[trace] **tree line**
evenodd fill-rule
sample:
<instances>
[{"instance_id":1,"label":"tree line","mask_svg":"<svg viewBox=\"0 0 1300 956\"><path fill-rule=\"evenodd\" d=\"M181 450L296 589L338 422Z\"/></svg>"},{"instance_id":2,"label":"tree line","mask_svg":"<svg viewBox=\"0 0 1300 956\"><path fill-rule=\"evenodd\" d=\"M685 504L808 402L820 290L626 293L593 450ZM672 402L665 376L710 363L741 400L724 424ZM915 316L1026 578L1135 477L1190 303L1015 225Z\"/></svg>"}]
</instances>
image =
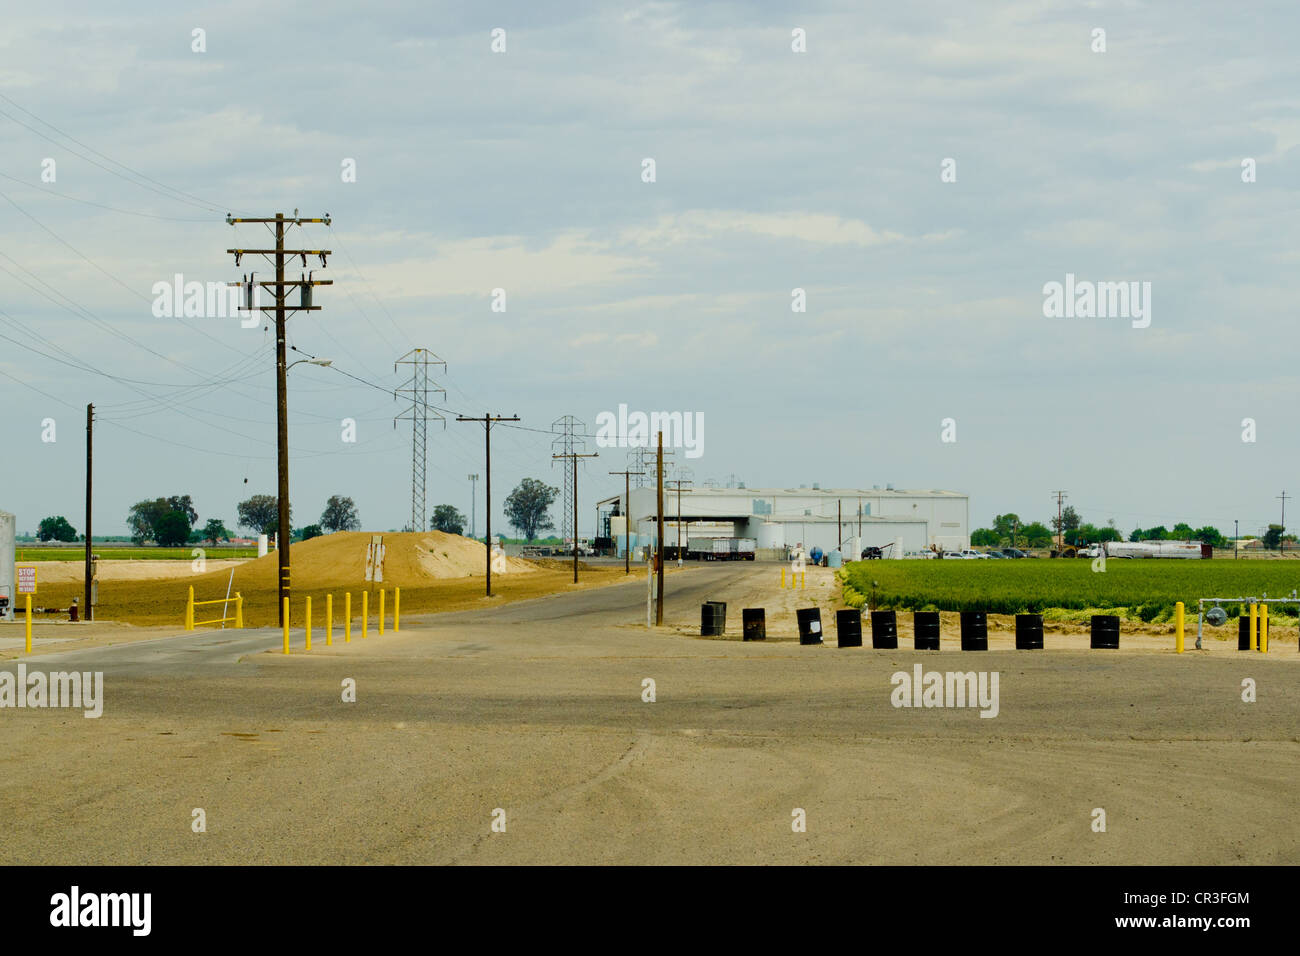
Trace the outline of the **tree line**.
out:
<instances>
[{"instance_id":1,"label":"tree line","mask_svg":"<svg viewBox=\"0 0 1300 956\"><path fill-rule=\"evenodd\" d=\"M1018 514L995 515L991 527L973 530L970 544L981 547L1017 547L1040 548L1053 546L1059 533L1064 545L1077 547L1087 544L1124 541L1124 536L1112 519L1105 525L1099 526L1084 521L1073 506L1066 506L1057 517L1051 518L1048 525L1038 521L1023 524ZM1145 529L1136 527L1127 537L1130 542L1161 540L1198 541L1219 548L1230 544L1231 540L1210 524L1196 529L1186 522L1179 522L1170 528L1160 525ZM1282 526L1271 524L1261 540L1266 548L1278 548L1284 539L1293 542L1294 536L1284 536Z\"/></svg>"}]
</instances>

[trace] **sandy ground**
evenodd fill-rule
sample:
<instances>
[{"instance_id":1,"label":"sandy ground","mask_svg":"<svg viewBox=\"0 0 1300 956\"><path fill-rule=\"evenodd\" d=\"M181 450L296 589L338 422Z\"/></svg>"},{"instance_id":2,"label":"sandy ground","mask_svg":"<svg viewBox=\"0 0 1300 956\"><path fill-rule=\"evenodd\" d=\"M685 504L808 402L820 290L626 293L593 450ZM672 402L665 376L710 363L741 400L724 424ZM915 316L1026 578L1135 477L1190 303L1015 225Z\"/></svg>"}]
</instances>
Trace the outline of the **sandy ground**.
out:
<instances>
[{"instance_id":1,"label":"sandy ground","mask_svg":"<svg viewBox=\"0 0 1300 956\"><path fill-rule=\"evenodd\" d=\"M100 582L159 580L186 577L193 577L196 573L190 561L178 560L100 560L97 564L97 574ZM39 561L35 562L18 562L25 566L32 565L36 567L38 593L42 584L84 583L84 565L77 561ZM230 569L246 564L251 559L214 559L205 561L204 572L215 572L224 571L228 574Z\"/></svg>"},{"instance_id":2,"label":"sandy ground","mask_svg":"<svg viewBox=\"0 0 1300 956\"><path fill-rule=\"evenodd\" d=\"M668 628L645 629L643 580L476 611L414 618L399 633L304 651L297 632L293 655L240 650L229 632L44 659L47 669L99 662L106 674L105 715L96 721L68 711L0 710L6 742L0 776L3 863L1068 863L1300 863L1300 803L1293 795L1300 741L1300 676L1294 650L1265 655L1214 649L1177 656L1170 648L1123 641L1118 653L1049 644L1042 652L960 653L946 630L943 652L801 647L793 640L704 640L690 634L702 600L728 601L728 624L752 598L766 599L770 632L794 631L777 602L807 599L766 589L762 570L699 568L670 578ZM985 720L974 709L900 709L891 705L892 674L923 668L998 671L1000 714ZM246 631L243 639L276 647L276 633ZM205 810L207 833L191 831L192 809ZM358 702L343 703L339 687L354 679ZM1240 699L1245 677L1257 683L1257 702ZM794 810L806 811L807 833L792 832ZM1092 831L1096 809L1106 811L1106 833ZM505 812L506 833L490 829L497 808ZM655 681L656 701L643 700L645 679Z\"/></svg>"}]
</instances>

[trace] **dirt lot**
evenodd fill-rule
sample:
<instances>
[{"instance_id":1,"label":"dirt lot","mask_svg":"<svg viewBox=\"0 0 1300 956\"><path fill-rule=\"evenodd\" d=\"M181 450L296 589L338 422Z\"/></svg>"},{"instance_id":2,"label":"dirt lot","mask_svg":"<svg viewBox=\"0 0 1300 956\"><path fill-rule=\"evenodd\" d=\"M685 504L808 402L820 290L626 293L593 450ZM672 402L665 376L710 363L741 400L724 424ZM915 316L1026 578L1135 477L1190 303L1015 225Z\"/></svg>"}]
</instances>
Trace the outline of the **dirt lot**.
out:
<instances>
[{"instance_id":1,"label":"dirt lot","mask_svg":"<svg viewBox=\"0 0 1300 956\"><path fill-rule=\"evenodd\" d=\"M1293 796L1300 731L1300 677L1293 650L1265 655L1214 649L1177 656L1163 635L1098 652L1051 642L1042 652L960 653L947 630L941 652L801 647L792 639L794 610L813 594L833 600L811 572L806 592L781 596L756 569L698 568L670 578L667 629L644 628L644 580L410 621L399 633L323 648L281 655L275 631L243 633L267 651L242 650L229 631L87 651L43 665L99 667L106 673L104 716L93 721L71 711L2 711L7 753L0 779L0 816L7 822L0 863L942 863L1300 863L1300 805ZM892 705L893 675L918 665L934 670L973 669L1000 673L1000 710L992 720L969 708L902 709ZM763 644L696 637L701 600L727 601L729 631L740 606L766 605L772 639ZM206 833L190 828L195 807L206 812ZM344 680L356 681L356 703L340 699ZM1258 684L1257 701L1241 699L1246 677ZM792 830L792 813L806 813L806 833ZM491 830L498 809L506 815L506 832ZM1106 831L1093 829L1098 809L1106 813Z\"/></svg>"}]
</instances>

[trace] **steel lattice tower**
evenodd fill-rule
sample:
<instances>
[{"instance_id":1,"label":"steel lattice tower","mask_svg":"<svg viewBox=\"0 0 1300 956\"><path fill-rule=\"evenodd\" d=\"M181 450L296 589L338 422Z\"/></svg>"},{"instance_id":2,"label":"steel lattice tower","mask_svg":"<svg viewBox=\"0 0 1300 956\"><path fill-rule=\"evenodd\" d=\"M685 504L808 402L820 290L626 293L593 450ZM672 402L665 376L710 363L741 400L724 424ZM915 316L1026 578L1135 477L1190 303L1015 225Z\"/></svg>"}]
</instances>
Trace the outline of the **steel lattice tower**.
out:
<instances>
[{"instance_id":1,"label":"steel lattice tower","mask_svg":"<svg viewBox=\"0 0 1300 956\"><path fill-rule=\"evenodd\" d=\"M585 424L572 416L564 416L552 423L552 431L558 435L552 442L553 455L570 456L584 453L585 443L578 435L585 432ZM571 538L576 540L577 536L573 523L574 499L575 495L573 470L567 465L563 465L564 476L562 517L560 528L562 540Z\"/></svg>"},{"instance_id":2,"label":"steel lattice tower","mask_svg":"<svg viewBox=\"0 0 1300 956\"><path fill-rule=\"evenodd\" d=\"M395 374L400 365L411 365L411 374L406 386L395 390L395 398L405 395L410 396L411 404L409 409L394 418L394 428L399 420L411 420L413 425L412 464L411 531L427 531L426 516L427 423L430 418L443 422L445 429L445 419L428 404L429 392L447 394L436 383L430 384L428 364L441 365L446 371L446 363L429 350L417 348L410 351L396 361L394 366Z\"/></svg>"}]
</instances>

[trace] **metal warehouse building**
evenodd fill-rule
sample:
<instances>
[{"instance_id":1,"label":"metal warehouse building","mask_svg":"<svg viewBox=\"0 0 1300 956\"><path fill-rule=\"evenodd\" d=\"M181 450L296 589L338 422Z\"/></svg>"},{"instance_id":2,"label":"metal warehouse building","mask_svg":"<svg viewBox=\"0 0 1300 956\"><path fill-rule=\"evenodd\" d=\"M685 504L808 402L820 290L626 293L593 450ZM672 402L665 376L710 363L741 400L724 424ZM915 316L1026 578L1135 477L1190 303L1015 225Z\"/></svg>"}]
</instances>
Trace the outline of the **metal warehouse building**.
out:
<instances>
[{"instance_id":1,"label":"metal warehouse building","mask_svg":"<svg viewBox=\"0 0 1300 956\"><path fill-rule=\"evenodd\" d=\"M754 539L759 551L783 550L800 542L806 550L818 545L827 552L843 540L846 554L860 553L862 547L896 544L889 554L927 550L933 545L950 551L969 547L969 496L946 490L821 489L815 485L811 488L683 488L679 513L677 490L668 486L664 490L665 544L671 548L694 537L737 537ZM656 488L643 487L630 490L630 502L622 494L599 501L597 508L602 536L614 538L621 555L628 542L625 536L629 516L632 547L653 544L656 534Z\"/></svg>"}]
</instances>

